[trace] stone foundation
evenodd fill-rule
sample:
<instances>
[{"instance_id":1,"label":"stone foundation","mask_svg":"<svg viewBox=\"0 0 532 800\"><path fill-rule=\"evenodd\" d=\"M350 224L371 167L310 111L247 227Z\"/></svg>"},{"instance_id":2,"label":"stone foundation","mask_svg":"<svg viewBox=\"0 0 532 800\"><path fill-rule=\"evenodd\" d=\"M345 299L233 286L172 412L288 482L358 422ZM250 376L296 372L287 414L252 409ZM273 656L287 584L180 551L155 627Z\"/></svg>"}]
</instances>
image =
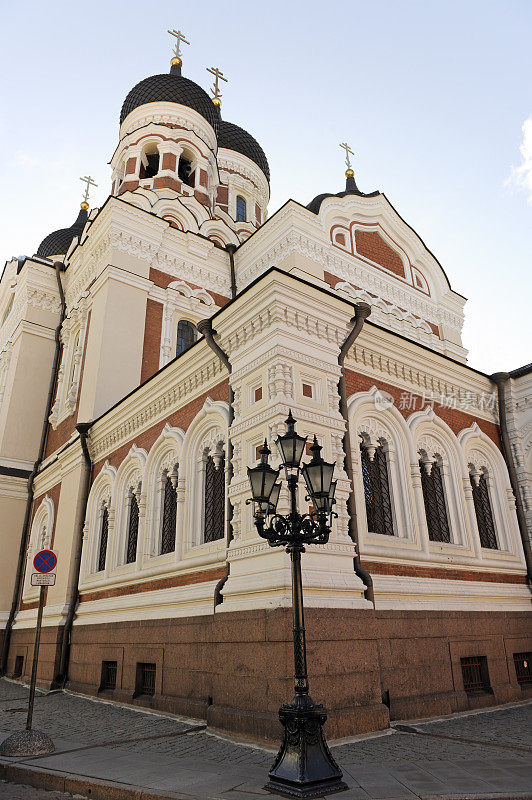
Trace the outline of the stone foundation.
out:
<instances>
[{"instance_id":1,"label":"stone foundation","mask_svg":"<svg viewBox=\"0 0 532 800\"><path fill-rule=\"evenodd\" d=\"M443 714L522 699L532 694L532 687L523 688L517 683L513 653L532 651L531 615L525 612L482 612L388 611L309 608L306 612L309 672L312 697L325 705L329 714L325 732L330 740L388 727L389 719L405 719ZM291 609L277 609L269 611L237 612L168 620L153 620L73 627L68 688L88 694L99 694L103 661L116 661L116 689L100 692L101 696L206 720L211 728L256 739L278 740L280 731L277 715L278 706L292 698ZM43 628L38 676L40 685L51 685L57 669L58 629ZM464 692L461 657L486 656L490 689L473 694ZM7 673L12 676L17 655L24 655L23 678L30 677L33 630L14 630ZM139 693L137 663L156 664L154 695Z\"/></svg>"}]
</instances>

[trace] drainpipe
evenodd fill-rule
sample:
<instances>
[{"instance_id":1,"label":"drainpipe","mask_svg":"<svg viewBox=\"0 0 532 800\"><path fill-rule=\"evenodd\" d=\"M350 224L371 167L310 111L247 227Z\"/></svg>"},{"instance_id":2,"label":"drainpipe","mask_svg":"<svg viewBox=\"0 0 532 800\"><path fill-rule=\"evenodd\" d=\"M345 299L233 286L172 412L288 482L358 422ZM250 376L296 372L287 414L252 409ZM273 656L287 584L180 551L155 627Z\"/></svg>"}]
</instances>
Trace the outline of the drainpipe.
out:
<instances>
[{"instance_id":1,"label":"drainpipe","mask_svg":"<svg viewBox=\"0 0 532 800\"><path fill-rule=\"evenodd\" d=\"M505 372L498 372L489 377L497 386L499 414L499 431L501 435L502 448L509 474L511 485L515 499L517 517L526 561L529 586L532 582L532 545L528 533L528 529L518 477L508 429L507 419L506 386L510 378L509 374Z\"/></svg>"},{"instance_id":2,"label":"drainpipe","mask_svg":"<svg viewBox=\"0 0 532 800\"><path fill-rule=\"evenodd\" d=\"M236 278L234 258L234 253L236 252L237 246L231 242L230 244L226 245L226 250L229 254L230 262L230 268L231 290L231 299L235 299L237 292Z\"/></svg>"},{"instance_id":3,"label":"drainpipe","mask_svg":"<svg viewBox=\"0 0 532 800\"><path fill-rule=\"evenodd\" d=\"M232 366L226 353L214 339L216 332L213 328L211 319L204 319L198 323L196 327L205 340L207 344L224 365L231 376ZM214 595L214 605L217 606L223 602L222 590L229 576L230 568L229 561L226 564L226 573L216 585ZM228 548L233 538L232 518L233 514L232 505L228 499L226 506L227 544ZM228 486L230 485L233 474L233 467L232 463L233 453L233 447L229 434L228 437ZM234 419L234 391L229 383L229 431ZM233 269L231 278L233 286L233 279L234 271ZM231 263L233 261L231 251L230 252ZM228 248L235 245L228 245Z\"/></svg>"},{"instance_id":4,"label":"drainpipe","mask_svg":"<svg viewBox=\"0 0 532 800\"><path fill-rule=\"evenodd\" d=\"M69 593L66 618L61 637L61 644L58 675L54 678L54 688L61 688L65 686L68 678L68 673L72 627L79 600L79 581L83 542L83 537L87 508L92 476L92 462L87 443L88 433L92 423L86 422L75 425L79 434L85 468L84 483L81 498L81 514L76 538L71 589Z\"/></svg>"},{"instance_id":5,"label":"drainpipe","mask_svg":"<svg viewBox=\"0 0 532 800\"><path fill-rule=\"evenodd\" d=\"M7 663L11 635L13 624L21 598L25 568L25 558L28 545L30 529L30 519L34 496L34 481L44 457L49 429L49 419L51 412L59 365L59 358L61 346L60 335L62 326L66 313L66 303L60 275L66 269L62 262L54 262L55 273L60 299L60 317L55 332L55 350L39 448L38 455L27 481L27 488L28 494L23 525L12 604L9 616L6 625L2 652L0 674L5 674Z\"/></svg>"},{"instance_id":6,"label":"drainpipe","mask_svg":"<svg viewBox=\"0 0 532 800\"><path fill-rule=\"evenodd\" d=\"M339 409L345 423L345 432L343 440L343 446L345 457L344 466L351 485L351 490L347 501L348 515L348 531L349 535L356 545L356 554L354 558L354 571L366 586L364 595L375 607L373 581L371 575L362 566L360 557L356 502L355 498L351 438L348 412L344 363L349 350L361 331L365 320L371 314L371 307L365 303L360 303L355 306L355 315L350 321L353 326L341 347L338 359L338 363L342 370L338 386L338 391L340 398Z\"/></svg>"}]
</instances>

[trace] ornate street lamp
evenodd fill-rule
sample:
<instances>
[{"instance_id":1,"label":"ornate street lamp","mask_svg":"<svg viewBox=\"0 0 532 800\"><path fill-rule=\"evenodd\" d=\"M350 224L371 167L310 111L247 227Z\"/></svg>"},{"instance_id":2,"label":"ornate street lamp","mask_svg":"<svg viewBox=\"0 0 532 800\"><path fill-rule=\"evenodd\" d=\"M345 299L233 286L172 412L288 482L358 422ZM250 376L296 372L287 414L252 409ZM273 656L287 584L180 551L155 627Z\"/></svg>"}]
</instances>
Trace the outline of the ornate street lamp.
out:
<instances>
[{"instance_id":1,"label":"ornate street lamp","mask_svg":"<svg viewBox=\"0 0 532 800\"><path fill-rule=\"evenodd\" d=\"M261 464L248 470L254 507L254 522L260 536L266 539L271 547L284 546L291 557L295 688L295 696L289 704L282 705L279 711L279 718L284 730L283 742L269 774L269 780L264 788L290 797L310 799L349 788L342 780L342 773L331 754L324 737L322 727L327 717L323 705L316 705L310 696L307 673L301 566L301 553L305 552L304 544L324 544L328 542L331 528L336 481L332 481L334 465L323 460L320 454L322 449L314 436L311 461L300 467L307 439L295 433L295 420L289 411L286 433L276 439L285 472L290 498L290 512L286 515L279 515L276 510L281 484L276 482L279 472L268 466L267 460L270 453L266 443L261 450ZM301 470L314 508L309 514L299 514L297 504L297 491Z\"/></svg>"}]
</instances>

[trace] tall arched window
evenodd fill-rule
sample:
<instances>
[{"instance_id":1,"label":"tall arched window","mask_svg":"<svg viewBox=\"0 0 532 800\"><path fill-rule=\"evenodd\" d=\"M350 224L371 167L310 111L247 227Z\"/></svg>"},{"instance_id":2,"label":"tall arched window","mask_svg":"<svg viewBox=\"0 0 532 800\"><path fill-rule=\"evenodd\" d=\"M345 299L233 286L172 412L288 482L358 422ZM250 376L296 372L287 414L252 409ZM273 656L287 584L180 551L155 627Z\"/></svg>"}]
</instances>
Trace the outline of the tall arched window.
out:
<instances>
[{"instance_id":1,"label":"tall arched window","mask_svg":"<svg viewBox=\"0 0 532 800\"><path fill-rule=\"evenodd\" d=\"M13 306L14 295L12 295L7 305L2 317L2 324L4 323L9 315L11 310Z\"/></svg>"},{"instance_id":2,"label":"tall arched window","mask_svg":"<svg viewBox=\"0 0 532 800\"><path fill-rule=\"evenodd\" d=\"M394 536L394 531L386 453L382 444L375 447L361 443L361 459L368 532Z\"/></svg>"},{"instance_id":3,"label":"tall arched window","mask_svg":"<svg viewBox=\"0 0 532 800\"><path fill-rule=\"evenodd\" d=\"M197 330L194 324L187 320L179 320L177 327L177 336L176 355L179 355L191 347L195 342L197 338Z\"/></svg>"},{"instance_id":4,"label":"tall arched window","mask_svg":"<svg viewBox=\"0 0 532 800\"><path fill-rule=\"evenodd\" d=\"M139 508L136 493L130 489L129 502L128 527L127 541L126 562L127 564L136 562L139 521Z\"/></svg>"},{"instance_id":5,"label":"tall arched window","mask_svg":"<svg viewBox=\"0 0 532 800\"><path fill-rule=\"evenodd\" d=\"M451 538L444 491L441 465L436 462L420 459L419 464L420 468L422 489L425 509L429 540L433 541L451 543Z\"/></svg>"},{"instance_id":6,"label":"tall arched window","mask_svg":"<svg viewBox=\"0 0 532 800\"><path fill-rule=\"evenodd\" d=\"M100 518L100 530L99 541L98 556L97 571L101 572L105 570L108 541L109 517L108 507L104 505L102 506Z\"/></svg>"},{"instance_id":7,"label":"tall arched window","mask_svg":"<svg viewBox=\"0 0 532 800\"><path fill-rule=\"evenodd\" d=\"M156 143L151 144L146 146L145 150L142 152L140 160L141 161L139 171L139 179L150 178L158 174L160 158L158 149Z\"/></svg>"},{"instance_id":8,"label":"tall arched window","mask_svg":"<svg viewBox=\"0 0 532 800\"><path fill-rule=\"evenodd\" d=\"M195 184L195 171L193 168L193 163L192 158L185 153L182 153L179 159L178 170L178 178L186 185L193 188Z\"/></svg>"},{"instance_id":9,"label":"tall arched window","mask_svg":"<svg viewBox=\"0 0 532 800\"><path fill-rule=\"evenodd\" d=\"M247 207L246 200L241 196L236 196L236 221L241 221L245 222L247 219Z\"/></svg>"},{"instance_id":10,"label":"tall arched window","mask_svg":"<svg viewBox=\"0 0 532 800\"><path fill-rule=\"evenodd\" d=\"M167 470L163 474L164 485L162 499L161 532L161 537L160 554L166 554L175 551L176 529L177 503L176 491L177 481L177 471L173 470L170 474Z\"/></svg>"},{"instance_id":11,"label":"tall arched window","mask_svg":"<svg viewBox=\"0 0 532 800\"><path fill-rule=\"evenodd\" d=\"M204 542L212 542L223 538L224 533L225 499L225 454L209 454L206 456L205 469L204 514Z\"/></svg>"},{"instance_id":12,"label":"tall arched window","mask_svg":"<svg viewBox=\"0 0 532 800\"><path fill-rule=\"evenodd\" d=\"M486 471L480 472L474 468L470 473L470 477L475 511L481 544L482 547L492 549L499 549L495 532L495 527L489 494L487 475Z\"/></svg>"}]
</instances>

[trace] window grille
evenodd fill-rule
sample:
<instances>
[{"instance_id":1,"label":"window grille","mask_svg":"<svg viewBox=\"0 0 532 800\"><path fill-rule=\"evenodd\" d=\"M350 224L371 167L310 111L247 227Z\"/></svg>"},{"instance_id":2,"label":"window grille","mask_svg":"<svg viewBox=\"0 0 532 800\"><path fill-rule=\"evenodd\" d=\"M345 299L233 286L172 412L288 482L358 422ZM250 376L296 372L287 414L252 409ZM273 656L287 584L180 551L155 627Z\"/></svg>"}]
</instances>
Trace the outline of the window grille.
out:
<instances>
[{"instance_id":1,"label":"window grille","mask_svg":"<svg viewBox=\"0 0 532 800\"><path fill-rule=\"evenodd\" d=\"M189 349L195 342L197 338L197 330L193 323L187 320L179 320L177 328L177 336L176 355L179 355Z\"/></svg>"},{"instance_id":2,"label":"window grille","mask_svg":"<svg viewBox=\"0 0 532 800\"><path fill-rule=\"evenodd\" d=\"M100 540L98 558L98 571L104 571L106 564L106 556L108 540L108 531L109 515L107 506L104 506L101 517Z\"/></svg>"},{"instance_id":3,"label":"window grille","mask_svg":"<svg viewBox=\"0 0 532 800\"><path fill-rule=\"evenodd\" d=\"M370 460L367 448L362 443L361 453L362 470L368 531L388 535L394 535L394 531L386 453L381 444L376 448L373 461Z\"/></svg>"},{"instance_id":4,"label":"window grille","mask_svg":"<svg viewBox=\"0 0 532 800\"><path fill-rule=\"evenodd\" d=\"M464 689L467 693L487 692L491 692L488 669L487 660L485 656L461 657L461 664Z\"/></svg>"},{"instance_id":5,"label":"window grille","mask_svg":"<svg viewBox=\"0 0 532 800\"><path fill-rule=\"evenodd\" d=\"M240 196L236 196L236 221L246 221L247 217L247 209L246 200Z\"/></svg>"},{"instance_id":6,"label":"window grille","mask_svg":"<svg viewBox=\"0 0 532 800\"><path fill-rule=\"evenodd\" d=\"M176 518L177 504L176 491L170 477L166 474L164 486L162 518L161 543L161 555L175 551L176 525Z\"/></svg>"},{"instance_id":7,"label":"window grille","mask_svg":"<svg viewBox=\"0 0 532 800\"><path fill-rule=\"evenodd\" d=\"M444 490L442 476L442 470L438 464L434 463L429 476L421 459L419 462L422 488L428 531L430 541L451 543L451 539L446 507Z\"/></svg>"},{"instance_id":8,"label":"window grille","mask_svg":"<svg viewBox=\"0 0 532 800\"><path fill-rule=\"evenodd\" d=\"M470 477L475 511L481 544L483 548L498 549L494 523L491 506L487 481L486 474L482 473L477 486L472 475Z\"/></svg>"},{"instance_id":9,"label":"window grille","mask_svg":"<svg viewBox=\"0 0 532 800\"><path fill-rule=\"evenodd\" d=\"M136 686L135 695L154 695L155 691L156 665L153 663L137 663Z\"/></svg>"},{"instance_id":10,"label":"window grille","mask_svg":"<svg viewBox=\"0 0 532 800\"><path fill-rule=\"evenodd\" d=\"M513 655L517 681L522 688L532 685L532 652L513 653Z\"/></svg>"},{"instance_id":11,"label":"window grille","mask_svg":"<svg viewBox=\"0 0 532 800\"><path fill-rule=\"evenodd\" d=\"M128 533L126 563L133 563L136 561L139 518L139 508L137 499L134 493L131 491L129 506Z\"/></svg>"},{"instance_id":12,"label":"window grille","mask_svg":"<svg viewBox=\"0 0 532 800\"><path fill-rule=\"evenodd\" d=\"M113 690L116 688L117 670L117 661L102 661L101 675L101 679L99 691Z\"/></svg>"},{"instance_id":13,"label":"window grille","mask_svg":"<svg viewBox=\"0 0 532 800\"><path fill-rule=\"evenodd\" d=\"M224 538L225 487L225 458L222 456L218 469L216 469L213 457L209 455L206 460L205 471L204 522L204 542L210 542Z\"/></svg>"},{"instance_id":14,"label":"window grille","mask_svg":"<svg viewBox=\"0 0 532 800\"><path fill-rule=\"evenodd\" d=\"M22 676L24 663L24 655L16 655L15 662L13 674L13 678L18 678Z\"/></svg>"}]
</instances>

